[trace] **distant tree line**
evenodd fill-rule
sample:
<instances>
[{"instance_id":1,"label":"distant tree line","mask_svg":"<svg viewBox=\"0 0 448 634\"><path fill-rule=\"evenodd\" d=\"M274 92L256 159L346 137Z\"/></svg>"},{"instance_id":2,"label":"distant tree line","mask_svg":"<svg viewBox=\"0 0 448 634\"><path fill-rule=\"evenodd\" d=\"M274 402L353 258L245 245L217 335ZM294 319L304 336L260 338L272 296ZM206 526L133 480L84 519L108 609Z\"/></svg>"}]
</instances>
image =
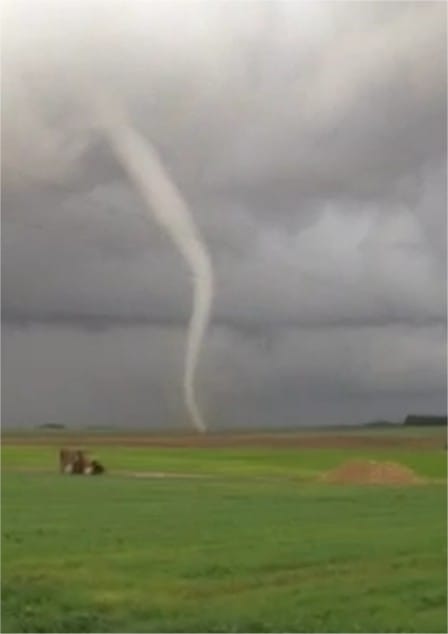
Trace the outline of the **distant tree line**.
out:
<instances>
[{"instance_id":1,"label":"distant tree line","mask_svg":"<svg viewBox=\"0 0 448 634\"><path fill-rule=\"evenodd\" d=\"M447 426L447 416L440 416L408 415L404 421L404 425L413 426Z\"/></svg>"},{"instance_id":2,"label":"distant tree line","mask_svg":"<svg viewBox=\"0 0 448 634\"><path fill-rule=\"evenodd\" d=\"M38 426L38 427L42 429L65 429L65 425L60 423L45 423Z\"/></svg>"}]
</instances>

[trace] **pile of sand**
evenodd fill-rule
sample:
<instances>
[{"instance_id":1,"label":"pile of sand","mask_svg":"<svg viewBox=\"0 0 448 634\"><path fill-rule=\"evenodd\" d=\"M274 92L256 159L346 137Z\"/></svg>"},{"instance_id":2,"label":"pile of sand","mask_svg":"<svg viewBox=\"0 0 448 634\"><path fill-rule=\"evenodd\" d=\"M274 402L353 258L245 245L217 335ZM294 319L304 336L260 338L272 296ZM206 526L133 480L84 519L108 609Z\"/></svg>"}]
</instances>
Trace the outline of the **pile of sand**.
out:
<instances>
[{"instance_id":1,"label":"pile of sand","mask_svg":"<svg viewBox=\"0 0 448 634\"><path fill-rule=\"evenodd\" d=\"M325 482L339 484L403 485L409 485L422 483L424 481L419 477L409 468L403 465L391 462L384 462L355 460L346 462L337 468L325 474L322 478Z\"/></svg>"}]
</instances>

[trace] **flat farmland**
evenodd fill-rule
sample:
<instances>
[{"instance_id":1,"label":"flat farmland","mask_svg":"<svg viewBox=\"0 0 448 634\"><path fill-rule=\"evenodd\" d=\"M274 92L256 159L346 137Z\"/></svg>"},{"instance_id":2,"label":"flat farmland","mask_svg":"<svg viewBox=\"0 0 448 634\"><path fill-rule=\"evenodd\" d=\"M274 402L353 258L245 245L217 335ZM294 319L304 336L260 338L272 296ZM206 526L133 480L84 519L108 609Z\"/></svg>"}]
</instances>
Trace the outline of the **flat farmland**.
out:
<instances>
[{"instance_id":1,"label":"flat farmland","mask_svg":"<svg viewBox=\"0 0 448 634\"><path fill-rule=\"evenodd\" d=\"M296 434L232 434L151 436L140 433L38 433L4 434L2 450L2 630L6 632L169 632L178 631L215 632L296 632L379 631L446 632L446 458L444 430L370 430L366 432L303 432ZM422 484L376 486L355 481L342 485L328 484L323 477L351 460L385 462L413 471ZM105 464L108 474L97 478L60 476L57 472L57 448L68 444L93 451Z\"/></svg>"}]
</instances>

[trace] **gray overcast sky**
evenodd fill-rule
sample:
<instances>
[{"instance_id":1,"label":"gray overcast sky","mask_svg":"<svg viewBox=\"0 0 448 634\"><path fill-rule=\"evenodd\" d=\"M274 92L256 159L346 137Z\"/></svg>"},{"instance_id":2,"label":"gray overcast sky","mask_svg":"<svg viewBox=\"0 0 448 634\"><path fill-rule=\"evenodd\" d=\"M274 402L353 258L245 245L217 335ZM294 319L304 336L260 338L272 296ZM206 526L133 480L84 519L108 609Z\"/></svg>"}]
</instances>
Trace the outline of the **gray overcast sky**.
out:
<instances>
[{"instance_id":1,"label":"gray overcast sky","mask_svg":"<svg viewBox=\"0 0 448 634\"><path fill-rule=\"evenodd\" d=\"M445 2L258 2L95 0L5 0L2 31L2 202L3 424L39 424L45 422L155 426L188 424L180 393L186 330L191 304L191 286L185 266L169 240L148 216L140 199L88 118L82 78L104 84L124 101L137 127L154 142L188 201L210 250L217 279L212 322L200 360L198 393L211 429L224 426L348 423L383 417L399 420L409 412L443 413L446 409L446 7Z\"/></svg>"}]
</instances>

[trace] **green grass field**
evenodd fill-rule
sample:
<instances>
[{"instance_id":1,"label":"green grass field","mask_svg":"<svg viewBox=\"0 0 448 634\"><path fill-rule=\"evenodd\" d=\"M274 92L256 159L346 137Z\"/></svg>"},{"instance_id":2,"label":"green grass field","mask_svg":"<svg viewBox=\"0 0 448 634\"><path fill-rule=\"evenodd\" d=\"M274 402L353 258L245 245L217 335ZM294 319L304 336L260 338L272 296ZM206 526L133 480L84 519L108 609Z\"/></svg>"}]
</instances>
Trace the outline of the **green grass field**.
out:
<instances>
[{"instance_id":1,"label":"green grass field","mask_svg":"<svg viewBox=\"0 0 448 634\"><path fill-rule=\"evenodd\" d=\"M171 449L100 447L94 449L111 470L159 471L210 475L206 478L137 479L116 473L97 478L60 477L56 472L56 448L10 445L2 447L2 632L401 632L446 632L446 489L439 481L447 476L445 451L328 449L299 451L287 449ZM422 476L438 479L438 483L409 487L333 486L314 483L315 475L352 458L364 457L405 463Z\"/></svg>"},{"instance_id":2,"label":"green grass field","mask_svg":"<svg viewBox=\"0 0 448 634\"><path fill-rule=\"evenodd\" d=\"M133 447L104 446L91 448L92 454L97 454L110 470L158 471L217 475L231 477L255 476L286 477L301 479L311 479L324 470L331 469L356 456L357 458L396 461L413 469L420 475L431 478L445 479L447 470L446 452L442 450L423 451L418 449L355 449L309 449L302 451L281 448L277 450L261 448L210 449ZM21 446L7 445L2 448L2 465L4 469L57 469L57 447L27 445Z\"/></svg>"}]
</instances>

